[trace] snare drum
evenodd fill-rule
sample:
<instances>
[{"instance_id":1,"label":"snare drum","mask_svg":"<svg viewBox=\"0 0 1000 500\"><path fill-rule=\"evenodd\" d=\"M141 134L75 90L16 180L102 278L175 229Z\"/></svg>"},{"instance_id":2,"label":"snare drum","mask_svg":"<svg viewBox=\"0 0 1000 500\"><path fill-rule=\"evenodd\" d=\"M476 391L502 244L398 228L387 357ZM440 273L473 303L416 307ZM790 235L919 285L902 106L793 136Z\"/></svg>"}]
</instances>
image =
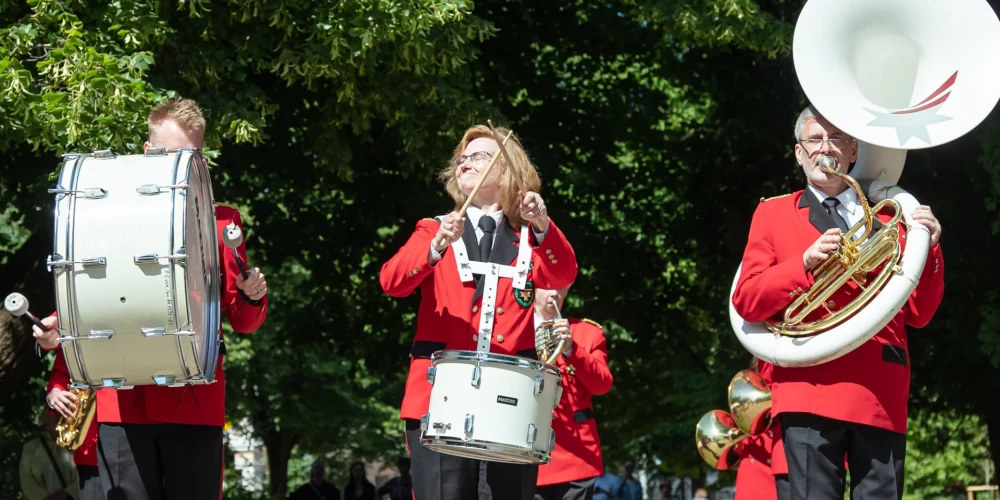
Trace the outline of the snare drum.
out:
<instances>
[{"instance_id":1,"label":"snare drum","mask_svg":"<svg viewBox=\"0 0 1000 500\"><path fill-rule=\"evenodd\" d=\"M437 452L488 461L528 464L548 464L555 445L555 435L551 428L553 412L562 394L561 377L558 367L525 358L481 352L452 350L435 352L431 358L433 364L428 373L428 381L433 385L428 413L421 419L422 445Z\"/></svg>"},{"instance_id":2,"label":"snare drum","mask_svg":"<svg viewBox=\"0 0 1000 500\"><path fill-rule=\"evenodd\" d=\"M160 148L143 155L116 156L110 152L65 156L57 187L48 191L56 194L54 252L48 259L48 268L54 275L60 339L73 387L106 387L123 389L138 385L178 385L213 382L218 358L220 330L220 274L218 241L211 182L204 157L194 148L168 153Z\"/></svg>"}]
</instances>

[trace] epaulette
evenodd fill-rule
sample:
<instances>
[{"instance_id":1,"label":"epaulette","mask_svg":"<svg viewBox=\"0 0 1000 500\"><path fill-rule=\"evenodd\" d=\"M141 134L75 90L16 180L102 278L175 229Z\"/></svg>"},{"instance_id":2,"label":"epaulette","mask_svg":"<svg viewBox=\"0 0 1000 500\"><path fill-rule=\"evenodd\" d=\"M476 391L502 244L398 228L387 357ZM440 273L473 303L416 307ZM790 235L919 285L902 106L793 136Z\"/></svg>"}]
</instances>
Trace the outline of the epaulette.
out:
<instances>
[{"instance_id":1,"label":"epaulette","mask_svg":"<svg viewBox=\"0 0 1000 500\"><path fill-rule=\"evenodd\" d=\"M603 330L603 328L600 324L593 320L586 318L584 318L580 321L591 324Z\"/></svg>"},{"instance_id":2,"label":"epaulette","mask_svg":"<svg viewBox=\"0 0 1000 500\"><path fill-rule=\"evenodd\" d=\"M217 202L219 201L215 202L215 205L218 206L224 207L239 211L239 207L236 206L232 204L224 202Z\"/></svg>"},{"instance_id":3,"label":"epaulette","mask_svg":"<svg viewBox=\"0 0 1000 500\"><path fill-rule=\"evenodd\" d=\"M787 193L789 194L785 194L771 197L767 198L761 197L760 199L760 203L764 203L764 202L782 198L789 196L790 196L795 193Z\"/></svg>"},{"instance_id":4,"label":"epaulette","mask_svg":"<svg viewBox=\"0 0 1000 500\"><path fill-rule=\"evenodd\" d=\"M431 218L424 218L420 220L423 221L434 221L437 219Z\"/></svg>"}]
</instances>

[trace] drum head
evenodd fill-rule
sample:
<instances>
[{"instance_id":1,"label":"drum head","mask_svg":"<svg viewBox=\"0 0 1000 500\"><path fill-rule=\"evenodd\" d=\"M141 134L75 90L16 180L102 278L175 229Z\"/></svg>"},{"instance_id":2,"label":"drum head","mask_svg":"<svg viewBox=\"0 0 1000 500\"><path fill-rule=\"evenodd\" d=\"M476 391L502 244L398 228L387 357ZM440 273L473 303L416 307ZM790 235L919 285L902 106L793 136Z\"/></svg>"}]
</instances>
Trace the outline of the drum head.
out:
<instances>
[{"instance_id":1,"label":"drum head","mask_svg":"<svg viewBox=\"0 0 1000 500\"><path fill-rule=\"evenodd\" d=\"M221 317L220 298L222 277L219 256L218 230L215 216L213 192L206 162L199 152L190 155L186 174L189 187L186 191L185 216L185 246L188 257L185 270L188 292L189 310L191 315L189 319L195 332L194 348L199 368L207 381L213 381L217 364Z\"/></svg>"},{"instance_id":2,"label":"drum head","mask_svg":"<svg viewBox=\"0 0 1000 500\"><path fill-rule=\"evenodd\" d=\"M471 440L467 441L454 439L439 438L431 436L424 436L421 440L421 444L426 448L436 452L460 457L486 461L519 464L547 464L551 459L550 453L544 451L528 449L501 443L494 443Z\"/></svg>"}]
</instances>

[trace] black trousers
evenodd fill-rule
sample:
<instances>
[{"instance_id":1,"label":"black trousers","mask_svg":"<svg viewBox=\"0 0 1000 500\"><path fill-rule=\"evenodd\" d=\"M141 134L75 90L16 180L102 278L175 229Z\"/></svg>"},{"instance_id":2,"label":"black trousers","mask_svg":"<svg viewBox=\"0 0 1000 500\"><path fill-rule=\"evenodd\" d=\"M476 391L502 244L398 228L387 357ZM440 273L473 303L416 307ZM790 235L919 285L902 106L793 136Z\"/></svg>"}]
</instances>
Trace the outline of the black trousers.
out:
<instances>
[{"instance_id":1,"label":"black trousers","mask_svg":"<svg viewBox=\"0 0 1000 500\"><path fill-rule=\"evenodd\" d=\"M80 494L79 500L105 500L105 496L100 479L99 470L97 466L77 465L76 467L79 479L78 483Z\"/></svg>"},{"instance_id":2,"label":"black trousers","mask_svg":"<svg viewBox=\"0 0 1000 500\"><path fill-rule=\"evenodd\" d=\"M776 486L777 500L791 500L791 495L790 486L788 478L788 474L777 474L773 477L775 478Z\"/></svg>"},{"instance_id":3,"label":"black trousers","mask_svg":"<svg viewBox=\"0 0 1000 500\"><path fill-rule=\"evenodd\" d=\"M843 500L845 487L845 455L849 466L851 500L901 500L903 494L906 435L870 426L840 421L805 413L786 413L780 415L784 449L789 469L790 500Z\"/></svg>"},{"instance_id":4,"label":"black trousers","mask_svg":"<svg viewBox=\"0 0 1000 500\"><path fill-rule=\"evenodd\" d=\"M536 488L534 500L593 500L596 477L592 478L549 485L539 486Z\"/></svg>"},{"instance_id":5,"label":"black trousers","mask_svg":"<svg viewBox=\"0 0 1000 500\"><path fill-rule=\"evenodd\" d=\"M215 426L169 424L103 424L99 426L98 445L98 458L100 478L107 500L218 500L221 491L222 469L222 428Z\"/></svg>"},{"instance_id":6,"label":"black trousers","mask_svg":"<svg viewBox=\"0 0 1000 500\"><path fill-rule=\"evenodd\" d=\"M420 444L420 435L419 420L406 419L406 435L411 461L411 475L415 500L533 500L538 470L538 465L524 465L482 461L443 454L429 450Z\"/></svg>"}]
</instances>

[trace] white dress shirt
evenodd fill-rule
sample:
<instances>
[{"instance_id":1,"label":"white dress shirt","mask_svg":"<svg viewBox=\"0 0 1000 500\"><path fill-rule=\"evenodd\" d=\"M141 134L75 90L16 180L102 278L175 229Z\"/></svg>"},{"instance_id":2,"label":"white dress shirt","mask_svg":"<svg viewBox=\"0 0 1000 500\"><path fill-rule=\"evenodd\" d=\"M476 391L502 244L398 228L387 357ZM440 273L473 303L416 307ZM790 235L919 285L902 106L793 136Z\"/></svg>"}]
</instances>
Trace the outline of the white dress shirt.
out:
<instances>
[{"instance_id":1,"label":"white dress shirt","mask_svg":"<svg viewBox=\"0 0 1000 500\"><path fill-rule=\"evenodd\" d=\"M479 221L486 214L480 209L471 205L467 208L466 213L475 229L477 243L481 240L485 233L479 226ZM493 233L493 239L494 243L497 235L504 220L502 211L495 211L489 214L496 222L496 228ZM541 244L547 234L549 227L548 223L544 230L540 232L535 228L534 224L529 224L538 244ZM438 252L434 247L434 241L432 240L430 246L429 263L433 265L442 258L442 253Z\"/></svg>"},{"instance_id":2,"label":"white dress shirt","mask_svg":"<svg viewBox=\"0 0 1000 500\"><path fill-rule=\"evenodd\" d=\"M857 194L853 189L849 188L836 196L840 203L835 209L847 223L850 229L864 218L864 212L858 199ZM812 186L807 184L808 190L812 192L821 203L829 197ZM853 238L858 239L862 233L858 231Z\"/></svg>"}]
</instances>

